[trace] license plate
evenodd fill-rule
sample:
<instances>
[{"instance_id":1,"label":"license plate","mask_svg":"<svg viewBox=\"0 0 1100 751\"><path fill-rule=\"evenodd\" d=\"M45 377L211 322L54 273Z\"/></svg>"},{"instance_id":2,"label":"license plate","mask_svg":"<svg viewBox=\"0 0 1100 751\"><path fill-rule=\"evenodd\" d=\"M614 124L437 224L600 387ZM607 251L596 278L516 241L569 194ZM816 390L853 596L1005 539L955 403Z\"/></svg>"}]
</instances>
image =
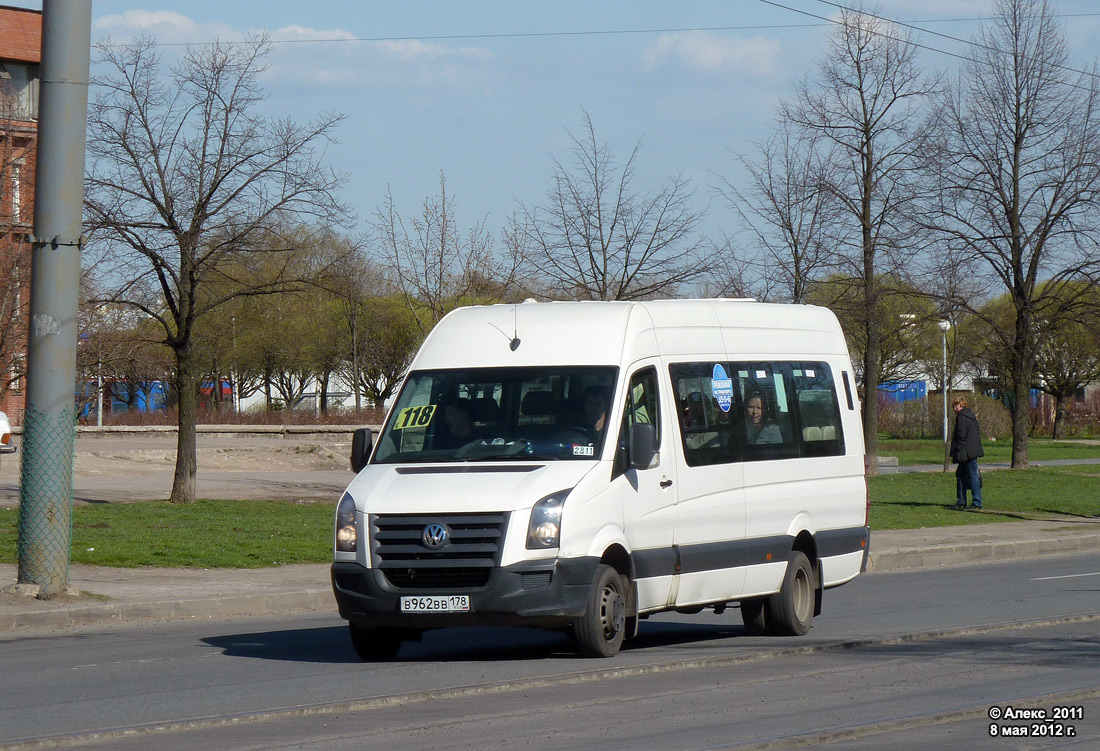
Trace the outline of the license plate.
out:
<instances>
[{"instance_id":1,"label":"license plate","mask_svg":"<svg viewBox=\"0 0 1100 751\"><path fill-rule=\"evenodd\" d=\"M469 595L449 595L445 596L407 596L401 597L400 606L403 613L469 612L470 608Z\"/></svg>"}]
</instances>

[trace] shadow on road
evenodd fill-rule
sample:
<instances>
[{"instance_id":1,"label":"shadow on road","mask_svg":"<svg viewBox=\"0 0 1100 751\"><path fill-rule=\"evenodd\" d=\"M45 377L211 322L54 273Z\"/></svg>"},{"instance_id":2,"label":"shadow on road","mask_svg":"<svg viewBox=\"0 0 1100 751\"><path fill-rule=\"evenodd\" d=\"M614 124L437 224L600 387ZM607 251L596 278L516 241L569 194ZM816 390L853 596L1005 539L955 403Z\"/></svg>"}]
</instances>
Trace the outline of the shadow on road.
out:
<instances>
[{"instance_id":1,"label":"shadow on road","mask_svg":"<svg viewBox=\"0 0 1100 751\"><path fill-rule=\"evenodd\" d=\"M319 663L344 663L356 660L346 628L334 627L317 628L234 634L205 638L201 642L220 649L228 656L277 661Z\"/></svg>"},{"instance_id":2,"label":"shadow on road","mask_svg":"<svg viewBox=\"0 0 1100 751\"><path fill-rule=\"evenodd\" d=\"M464 629L447 629L425 632L420 642L412 641L404 643L395 662L492 662L561 659L577 659L577 654L568 633L526 628L468 628ZM223 651L226 656L275 661L321 663L359 663L345 626L235 634L204 638L203 642ZM625 643L624 652L691 645L696 647L703 642L713 642L715 648L730 646L724 640L745 635L743 627L725 624L644 623L638 637Z\"/></svg>"}]
</instances>

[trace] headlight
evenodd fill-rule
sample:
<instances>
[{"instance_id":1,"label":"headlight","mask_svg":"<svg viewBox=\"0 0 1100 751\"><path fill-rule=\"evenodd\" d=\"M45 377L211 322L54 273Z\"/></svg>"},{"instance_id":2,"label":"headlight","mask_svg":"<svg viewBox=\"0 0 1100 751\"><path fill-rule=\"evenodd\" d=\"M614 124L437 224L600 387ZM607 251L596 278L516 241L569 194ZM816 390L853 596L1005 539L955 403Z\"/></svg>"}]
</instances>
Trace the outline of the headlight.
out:
<instances>
[{"instance_id":1,"label":"headlight","mask_svg":"<svg viewBox=\"0 0 1100 751\"><path fill-rule=\"evenodd\" d=\"M547 496L536 503L532 508L526 545L527 549L544 549L558 547L560 542L560 523L563 504L571 489L566 489Z\"/></svg>"},{"instance_id":2,"label":"headlight","mask_svg":"<svg viewBox=\"0 0 1100 751\"><path fill-rule=\"evenodd\" d=\"M336 514L335 533L335 551L340 552L355 552L357 548L357 540L356 511L354 499L346 492L339 502Z\"/></svg>"}]
</instances>

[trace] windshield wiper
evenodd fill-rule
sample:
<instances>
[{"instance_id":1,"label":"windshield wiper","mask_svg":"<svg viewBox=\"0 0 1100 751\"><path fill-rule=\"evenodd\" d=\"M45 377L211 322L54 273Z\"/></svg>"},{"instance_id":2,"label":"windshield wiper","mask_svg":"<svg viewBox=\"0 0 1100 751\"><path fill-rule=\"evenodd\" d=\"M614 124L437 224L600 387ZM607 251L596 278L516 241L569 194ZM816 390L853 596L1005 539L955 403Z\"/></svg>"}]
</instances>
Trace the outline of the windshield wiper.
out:
<instances>
[{"instance_id":1,"label":"windshield wiper","mask_svg":"<svg viewBox=\"0 0 1100 751\"><path fill-rule=\"evenodd\" d=\"M557 459L557 457L535 454L529 454L501 453L499 454L480 454L476 456L471 456L452 459L452 461L473 462L498 461L544 461Z\"/></svg>"}]
</instances>

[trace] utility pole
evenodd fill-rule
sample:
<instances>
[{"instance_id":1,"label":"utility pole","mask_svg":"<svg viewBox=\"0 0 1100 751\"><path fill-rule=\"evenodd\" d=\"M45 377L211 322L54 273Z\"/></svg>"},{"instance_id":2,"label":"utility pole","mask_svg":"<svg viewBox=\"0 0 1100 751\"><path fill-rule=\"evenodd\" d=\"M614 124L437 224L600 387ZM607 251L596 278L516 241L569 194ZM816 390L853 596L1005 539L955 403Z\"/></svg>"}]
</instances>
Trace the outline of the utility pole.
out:
<instances>
[{"instance_id":1,"label":"utility pole","mask_svg":"<svg viewBox=\"0 0 1100 751\"><path fill-rule=\"evenodd\" d=\"M26 403L23 440L19 524L19 583L38 585L41 599L64 593L68 583L71 546L75 428L76 353L84 171L90 55L91 0L44 0L34 215Z\"/></svg>"},{"instance_id":2,"label":"utility pole","mask_svg":"<svg viewBox=\"0 0 1100 751\"><path fill-rule=\"evenodd\" d=\"M938 326L942 332L943 346L943 378L942 382L943 414L944 472L948 472L950 465L949 427L948 412L948 402L951 392L949 387L948 378L947 344L946 337L952 325L950 321L945 319L938 322Z\"/></svg>"}]
</instances>

